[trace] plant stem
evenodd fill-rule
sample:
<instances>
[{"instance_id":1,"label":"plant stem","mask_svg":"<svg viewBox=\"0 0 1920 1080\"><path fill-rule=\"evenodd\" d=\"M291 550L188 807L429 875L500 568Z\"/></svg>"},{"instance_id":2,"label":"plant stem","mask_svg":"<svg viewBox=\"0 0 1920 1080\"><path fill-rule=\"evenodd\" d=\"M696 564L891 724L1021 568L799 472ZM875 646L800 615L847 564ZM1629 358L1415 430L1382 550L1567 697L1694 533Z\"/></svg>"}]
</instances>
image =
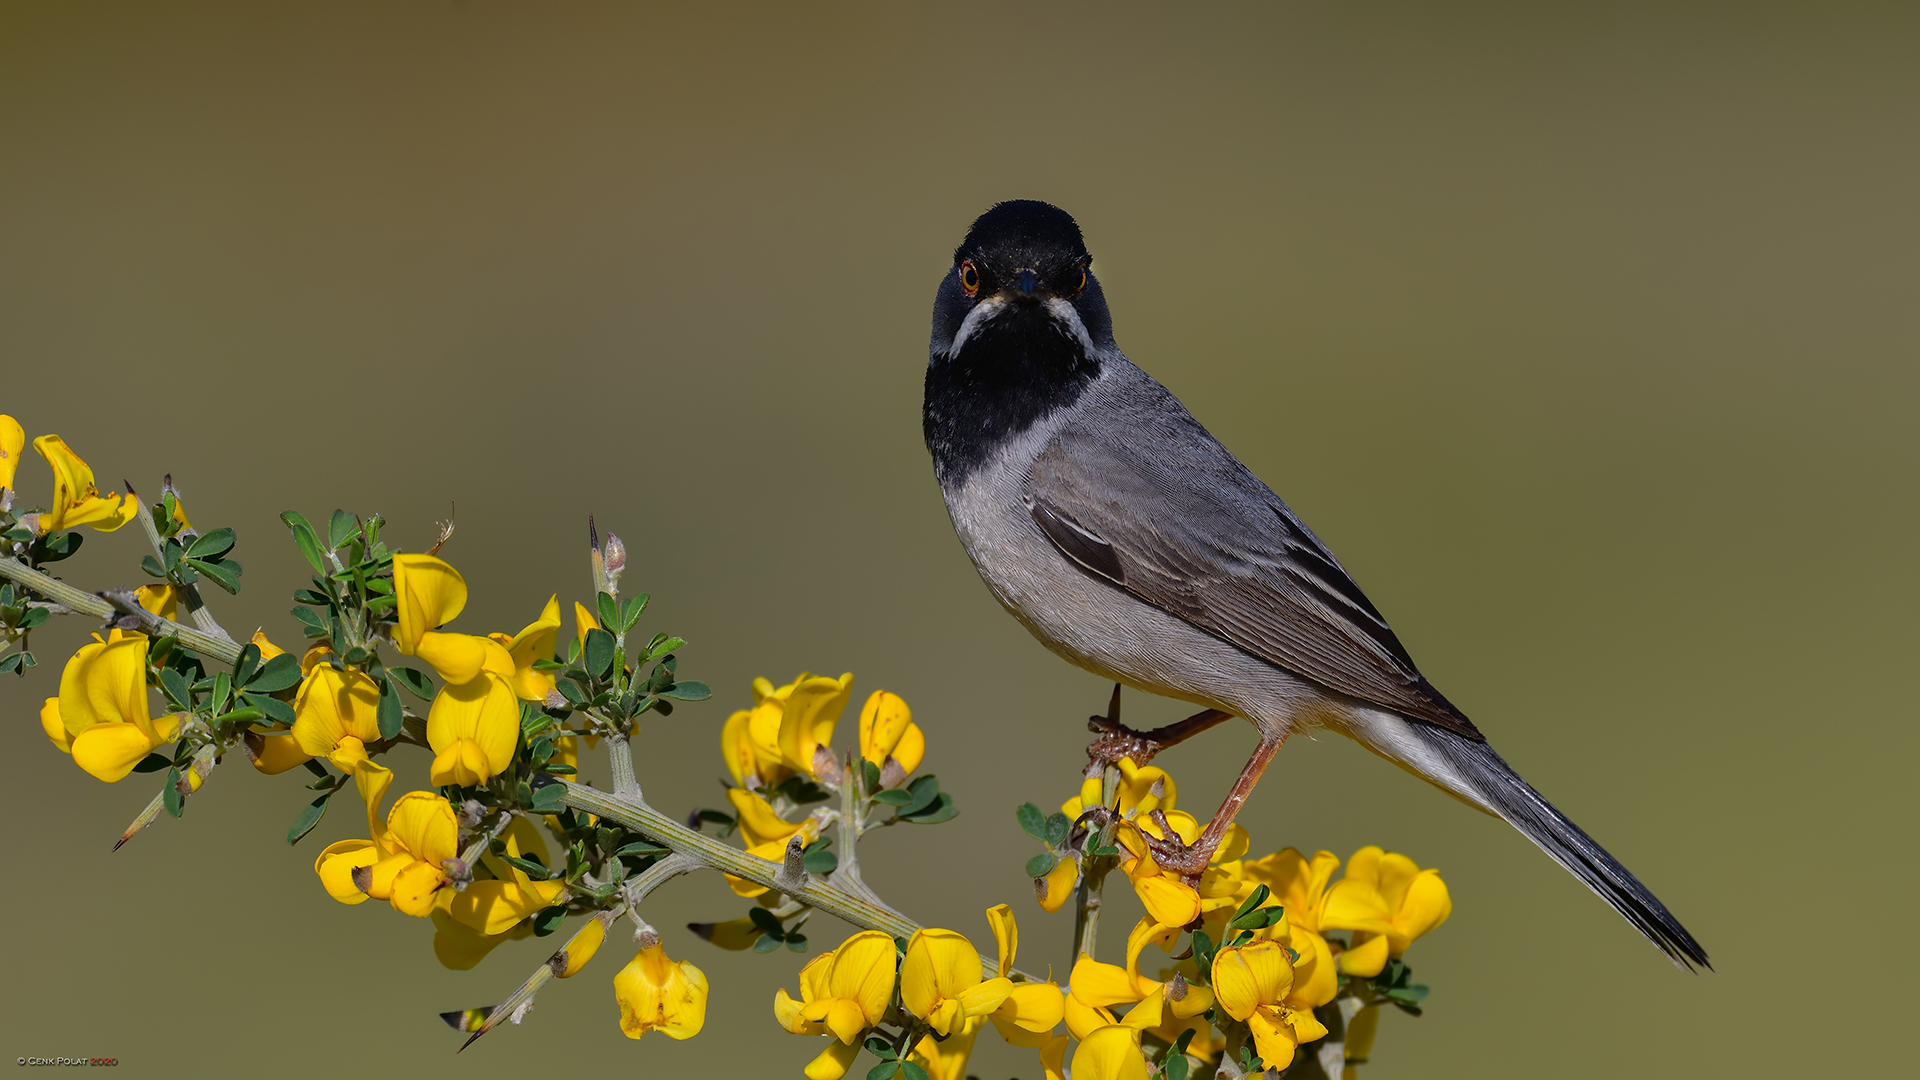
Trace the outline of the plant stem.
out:
<instances>
[{"instance_id":1,"label":"plant stem","mask_svg":"<svg viewBox=\"0 0 1920 1080\"><path fill-rule=\"evenodd\" d=\"M782 864L753 856L693 830L638 799L615 795L561 779L566 786L565 804L638 831L666 847L705 866L777 890ZM921 927L893 910L872 902L830 882L812 877L792 894L794 898L861 928L878 930L898 938L908 938ZM980 955L982 971L988 978L998 974L998 962ZM1020 975L1028 981L1037 981L1031 975Z\"/></svg>"},{"instance_id":2,"label":"plant stem","mask_svg":"<svg viewBox=\"0 0 1920 1080\"><path fill-rule=\"evenodd\" d=\"M1094 956L1097 942L1097 931L1103 899L1104 880L1116 863L1110 855L1088 860L1076 897L1075 951L1069 963L1076 963L1080 955ZM1119 774L1118 768L1109 764L1104 770L1102 788L1102 806L1112 806L1118 788ZM1112 841L1113 827L1111 822L1101 829L1094 846L1102 848Z\"/></svg>"},{"instance_id":3,"label":"plant stem","mask_svg":"<svg viewBox=\"0 0 1920 1080\"><path fill-rule=\"evenodd\" d=\"M635 774L629 740L625 734L611 734L606 737L612 768L614 791L617 796L643 804L642 791Z\"/></svg>"},{"instance_id":4,"label":"plant stem","mask_svg":"<svg viewBox=\"0 0 1920 1080\"><path fill-rule=\"evenodd\" d=\"M13 559L0 558L0 576L11 580L79 614L88 615L105 621L116 618L118 614L133 614L164 636L175 636L184 644L205 655L228 664L238 662L242 647L228 638L211 634L152 614L134 604L116 604L45 574Z\"/></svg>"}]
</instances>

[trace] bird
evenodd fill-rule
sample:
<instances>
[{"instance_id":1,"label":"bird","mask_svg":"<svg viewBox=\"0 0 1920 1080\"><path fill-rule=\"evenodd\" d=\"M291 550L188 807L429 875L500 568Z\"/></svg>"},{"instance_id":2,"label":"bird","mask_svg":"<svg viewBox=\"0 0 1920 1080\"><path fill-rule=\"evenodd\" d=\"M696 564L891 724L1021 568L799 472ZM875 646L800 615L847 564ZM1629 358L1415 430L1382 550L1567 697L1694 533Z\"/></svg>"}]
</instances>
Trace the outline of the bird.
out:
<instances>
[{"instance_id":1,"label":"bird","mask_svg":"<svg viewBox=\"0 0 1920 1080\"><path fill-rule=\"evenodd\" d=\"M1114 703L1089 754L1112 761L1129 752L1139 760L1235 716L1257 728L1259 743L1218 811L1191 846L1169 831L1153 844L1157 864L1190 877L1202 871L1282 742L1293 732L1337 731L1468 805L1506 821L1604 900L1683 970L1711 967L1704 949L1649 889L1513 770L1466 715L1423 676L1387 622L1324 543L1161 384L1123 355L1080 226L1070 214L1044 201L1013 200L996 203L973 222L940 280L933 306L923 405L924 438L957 538L995 599L1052 652L1115 683ZM1121 685L1204 706L1185 722L1136 733L1117 724Z\"/></svg>"}]
</instances>

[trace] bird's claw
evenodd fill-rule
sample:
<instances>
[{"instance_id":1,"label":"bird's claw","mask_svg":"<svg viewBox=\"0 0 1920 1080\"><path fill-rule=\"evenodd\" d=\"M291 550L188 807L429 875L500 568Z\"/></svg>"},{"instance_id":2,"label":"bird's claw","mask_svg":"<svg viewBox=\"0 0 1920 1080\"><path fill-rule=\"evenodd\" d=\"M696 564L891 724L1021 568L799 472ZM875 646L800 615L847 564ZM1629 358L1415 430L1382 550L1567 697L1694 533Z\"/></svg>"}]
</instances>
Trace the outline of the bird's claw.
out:
<instances>
[{"instance_id":1,"label":"bird's claw","mask_svg":"<svg viewBox=\"0 0 1920 1080\"><path fill-rule=\"evenodd\" d=\"M1208 866L1218 843L1210 843L1204 833L1196 844L1187 845L1171 826L1162 811L1155 809L1148 815L1161 832L1159 838L1144 830L1140 830L1156 865L1165 873L1177 874L1189 884L1194 884Z\"/></svg>"},{"instance_id":2,"label":"bird's claw","mask_svg":"<svg viewBox=\"0 0 1920 1080\"><path fill-rule=\"evenodd\" d=\"M1124 758L1129 758L1138 766L1144 766L1156 755L1167 747L1144 733L1125 727L1116 720L1103 716L1089 716L1088 729L1096 733L1096 737L1087 747L1090 775L1109 765L1116 765Z\"/></svg>"}]
</instances>

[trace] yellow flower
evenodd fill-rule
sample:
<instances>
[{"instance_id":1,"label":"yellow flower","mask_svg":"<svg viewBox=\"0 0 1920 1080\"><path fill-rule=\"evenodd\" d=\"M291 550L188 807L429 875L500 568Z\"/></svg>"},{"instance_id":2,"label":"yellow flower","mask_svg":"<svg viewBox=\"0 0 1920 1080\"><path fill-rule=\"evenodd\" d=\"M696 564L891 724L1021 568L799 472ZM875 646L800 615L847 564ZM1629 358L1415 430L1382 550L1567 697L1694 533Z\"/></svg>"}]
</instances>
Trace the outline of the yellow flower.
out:
<instances>
[{"instance_id":1,"label":"yellow flower","mask_svg":"<svg viewBox=\"0 0 1920 1080\"><path fill-rule=\"evenodd\" d=\"M743 951L753 946L764 933L748 916L714 923L689 923L688 929L711 944L728 951Z\"/></svg>"},{"instance_id":2,"label":"yellow flower","mask_svg":"<svg viewBox=\"0 0 1920 1080\"><path fill-rule=\"evenodd\" d=\"M777 991L774 1006L776 1018L784 1029L795 1034L816 1035L830 1033L844 1046L858 1047L861 1033L884 1018L895 987L895 946L891 937L881 931L864 931L847 938L839 947L807 964L800 973L802 1000L794 1001L783 988Z\"/></svg>"},{"instance_id":3,"label":"yellow flower","mask_svg":"<svg viewBox=\"0 0 1920 1080\"><path fill-rule=\"evenodd\" d=\"M593 957L606 938L608 917L598 916L592 919L569 940L566 946L549 959L549 964L554 970L555 977L565 979L577 974Z\"/></svg>"},{"instance_id":4,"label":"yellow flower","mask_svg":"<svg viewBox=\"0 0 1920 1080\"><path fill-rule=\"evenodd\" d=\"M786 703L796 686L809 676L804 672L793 682L777 688L764 678L756 678L752 684L754 703L751 709L735 711L729 718L722 733L722 752L734 781L742 787L758 788L777 784L793 773L783 763L779 741L781 722Z\"/></svg>"},{"instance_id":5,"label":"yellow flower","mask_svg":"<svg viewBox=\"0 0 1920 1080\"><path fill-rule=\"evenodd\" d=\"M1095 961L1083 953L1071 975L1072 999L1085 1008L1080 1013L1080 1025L1083 1031L1098 1017L1112 1024L1110 1007L1125 1004L1134 1005L1121 1024L1137 1030L1155 1030L1169 1026L1176 1031L1189 1025L1200 1029L1204 1024L1175 1024L1199 1016L1214 1004L1211 992L1189 980L1182 980L1183 990L1179 1001L1168 1002L1169 982L1149 978L1139 973L1139 955L1148 943L1157 943L1164 949L1179 936L1180 927L1155 923L1150 915L1140 920L1129 935L1126 968Z\"/></svg>"},{"instance_id":6,"label":"yellow flower","mask_svg":"<svg viewBox=\"0 0 1920 1080\"><path fill-rule=\"evenodd\" d=\"M556 596L549 599L539 618L512 637L497 633L489 636L504 647L514 667L511 677L517 696L523 700L541 702L554 689L555 679L550 673L534 670L534 661L554 659L560 620L559 607Z\"/></svg>"},{"instance_id":7,"label":"yellow flower","mask_svg":"<svg viewBox=\"0 0 1920 1080\"><path fill-rule=\"evenodd\" d=\"M493 875L493 880L473 880L448 901L447 910L453 918L487 935L503 933L528 916L559 901L567 890L563 881L532 881L526 874L489 851L481 856L482 867ZM516 817L503 837L506 856L531 859L552 866L538 827L526 817Z\"/></svg>"},{"instance_id":8,"label":"yellow flower","mask_svg":"<svg viewBox=\"0 0 1920 1080\"><path fill-rule=\"evenodd\" d=\"M1286 910L1285 936L1276 936L1279 925L1260 932L1259 936L1285 941L1301 959L1295 962L1295 998L1314 1008L1332 1001L1338 992L1338 972L1333 954L1323 935L1321 921L1328 885L1340 860L1330 852L1321 850L1310 861L1290 847L1245 865L1244 877L1249 894L1258 884L1266 884L1272 892L1267 907L1277 903Z\"/></svg>"},{"instance_id":9,"label":"yellow flower","mask_svg":"<svg viewBox=\"0 0 1920 1080\"><path fill-rule=\"evenodd\" d=\"M397 609L396 644L402 653L412 655L425 634L452 620L463 610L467 599L467 588L463 578L450 564L433 556L420 554L396 554L393 558L393 572Z\"/></svg>"},{"instance_id":10,"label":"yellow flower","mask_svg":"<svg viewBox=\"0 0 1920 1080\"><path fill-rule=\"evenodd\" d=\"M977 1018L962 1024L953 1034L942 1040L930 1035L923 1036L910 1053L909 1060L921 1066L931 1080L965 1080L967 1064L983 1021Z\"/></svg>"},{"instance_id":11,"label":"yellow flower","mask_svg":"<svg viewBox=\"0 0 1920 1080\"><path fill-rule=\"evenodd\" d=\"M263 775L277 775L299 766L312 759L312 755L305 752L290 732L266 732L255 730L247 733L244 739L243 747L251 764Z\"/></svg>"},{"instance_id":12,"label":"yellow flower","mask_svg":"<svg viewBox=\"0 0 1920 1080\"><path fill-rule=\"evenodd\" d=\"M474 786L503 771L512 760L520 731L520 703L510 682L499 675L488 671L468 683L443 686L434 699L427 722L427 739L436 756L429 775L434 785Z\"/></svg>"},{"instance_id":13,"label":"yellow flower","mask_svg":"<svg viewBox=\"0 0 1920 1080\"><path fill-rule=\"evenodd\" d=\"M316 858L315 870L330 895L344 903L356 904L367 898L388 900L397 911L423 918L435 909L441 889L450 884L442 864L457 856L457 824L452 807L445 798L433 792L415 791L402 796L391 809L384 828L376 829L373 840L348 840L331 845Z\"/></svg>"},{"instance_id":14,"label":"yellow flower","mask_svg":"<svg viewBox=\"0 0 1920 1080\"><path fill-rule=\"evenodd\" d=\"M397 554L393 560L394 587L397 604L397 623L393 637L400 652L427 660L448 684L463 684L488 671L512 679L518 672L511 657L499 641L471 635L438 632L436 628L449 622L464 609L468 590L463 578L450 564L427 554Z\"/></svg>"},{"instance_id":15,"label":"yellow flower","mask_svg":"<svg viewBox=\"0 0 1920 1080\"><path fill-rule=\"evenodd\" d=\"M139 506L137 497L131 493L123 497L116 493L100 496L91 469L56 435L45 435L34 440L34 447L48 462L55 474L55 490L52 508L40 517L37 530L42 534L85 525L110 533L135 518Z\"/></svg>"},{"instance_id":16,"label":"yellow flower","mask_svg":"<svg viewBox=\"0 0 1920 1080\"><path fill-rule=\"evenodd\" d=\"M535 929L530 921L522 920L501 934L488 935L453 918L447 909L454 892L450 890L441 890L431 917L435 930L433 945L436 958L448 970L471 970L499 945L509 940L517 940L532 936Z\"/></svg>"},{"instance_id":17,"label":"yellow flower","mask_svg":"<svg viewBox=\"0 0 1920 1080\"><path fill-rule=\"evenodd\" d=\"M377 831L376 810L392 777L391 771L369 759L365 744L380 740L377 712L379 695L377 683L355 668L339 669L319 662L302 682L295 698L295 722L290 733L301 751L313 757L324 757L355 780L368 812L371 830Z\"/></svg>"},{"instance_id":18,"label":"yellow flower","mask_svg":"<svg viewBox=\"0 0 1920 1080\"><path fill-rule=\"evenodd\" d=\"M428 662L449 686L471 683L486 673L511 679L518 673L513 661L503 644L491 638L452 632L431 632L423 634L413 654Z\"/></svg>"},{"instance_id":19,"label":"yellow flower","mask_svg":"<svg viewBox=\"0 0 1920 1080\"><path fill-rule=\"evenodd\" d=\"M945 929L921 929L910 938L899 972L901 1000L908 1012L927 1021L934 1032L943 1037L959 1031L966 1019L983 1017L999 1008L1012 990L1012 982L1003 976L983 981L979 955L965 936Z\"/></svg>"},{"instance_id":20,"label":"yellow flower","mask_svg":"<svg viewBox=\"0 0 1920 1080\"><path fill-rule=\"evenodd\" d=\"M1118 1025L1108 1025L1095 1030L1083 1039L1072 1060L1071 1073L1074 1080L1146 1080L1149 1074L1146 1061L1139 1045L1139 1032L1132 1028Z\"/></svg>"},{"instance_id":21,"label":"yellow flower","mask_svg":"<svg viewBox=\"0 0 1920 1080\"><path fill-rule=\"evenodd\" d=\"M902 780L913 773L924 757L925 741L923 733L911 720L911 712L904 700L890 692L876 691L864 703L859 722L860 747L863 759L883 768L890 757L899 765Z\"/></svg>"},{"instance_id":22,"label":"yellow flower","mask_svg":"<svg viewBox=\"0 0 1920 1080\"><path fill-rule=\"evenodd\" d=\"M755 792L742 788L730 788L725 792L734 809L744 844L748 853L777 862L783 860L789 839L798 834L804 843L810 843L818 833L818 822L811 816L799 823L791 823L779 817L766 799ZM768 891L766 886L727 874L728 884L736 894L750 898L762 895Z\"/></svg>"},{"instance_id":23,"label":"yellow flower","mask_svg":"<svg viewBox=\"0 0 1920 1080\"><path fill-rule=\"evenodd\" d=\"M1064 994L1060 987L1051 982L1038 983L1023 982L1012 984L1004 1001L989 1014L993 1024L1005 1042L1011 1045L1044 1049L1052 1040L1052 1033L1064 1015ZM1017 924L1010 908L1003 903L987 910L987 916L998 946L998 974L1003 978L1010 972L1017 954L1018 938Z\"/></svg>"},{"instance_id":24,"label":"yellow flower","mask_svg":"<svg viewBox=\"0 0 1920 1080\"><path fill-rule=\"evenodd\" d=\"M1389 959L1400 957L1413 941L1445 922L1451 911L1450 896L1436 869L1421 870L1408 857L1369 845L1350 857L1345 877L1327 891L1318 917L1324 929L1347 929L1355 932L1350 948L1339 957L1340 970L1350 975L1369 977L1379 974Z\"/></svg>"},{"instance_id":25,"label":"yellow flower","mask_svg":"<svg viewBox=\"0 0 1920 1080\"><path fill-rule=\"evenodd\" d=\"M1297 1045L1324 1037L1328 1033L1308 1008L1291 1000L1294 972L1285 947L1275 941L1262 941L1242 946L1221 948L1215 955L1212 970L1212 985L1219 1004L1232 1019L1248 1023L1258 1054L1268 1068L1284 1069L1291 1063Z\"/></svg>"},{"instance_id":26,"label":"yellow flower","mask_svg":"<svg viewBox=\"0 0 1920 1080\"><path fill-rule=\"evenodd\" d=\"M115 630L78 650L63 669L58 698L48 698L42 709L42 727L56 746L71 754L81 768L105 782L115 782L129 774L135 765L160 746L177 738L181 718L175 713L152 720L146 681L146 666L149 641L145 635Z\"/></svg>"},{"instance_id":27,"label":"yellow flower","mask_svg":"<svg viewBox=\"0 0 1920 1080\"><path fill-rule=\"evenodd\" d=\"M178 621L179 605L184 591L165 583L144 585L136 591L136 600L141 607L161 618L172 621Z\"/></svg>"},{"instance_id":28,"label":"yellow flower","mask_svg":"<svg viewBox=\"0 0 1920 1080\"><path fill-rule=\"evenodd\" d=\"M614 988L621 1012L621 1029L630 1038L639 1039L649 1031L658 1030L677 1040L683 1040L698 1034L703 1025L708 993L708 984L703 972L687 961L669 961L656 935L647 935L639 952L614 978Z\"/></svg>"},{"instance_id":29,"label":"yellow flower","mask_svg":"<svg viewBox=\"0 0 1920 1080\"><path fill-rule=\"evenodd\" d=\"M25 443L24 430L14 417L0 413L0 489L11 488Z\"/></svg>"},{"instance_id":30,"label":"yellow flower","mask_svg":"<svg viewBox=\"0 0 1920 1080\"><path fill-rule=\"evenodd\" d=\"M778 744L783 762L790 770L810 776L814 776L814 759L816 750L829 744L838 719L850 696L853 674L847 673L838 679L821 676L800 679L784 703L778 738Z\"/></svg>"},{"instance_id":31,"label":"yellow flower","mask_svg":"<svg viewBox=\"0 0 1920 1080\"><path fill-rule=\"evenodd\" d=\"M1036 899L1045 912L1052 913L1060 909L1072 893L1079 876L1079 863L1071 858L1062 858L1046 876L1034 880Z\"/></svg>"}]
</instances>

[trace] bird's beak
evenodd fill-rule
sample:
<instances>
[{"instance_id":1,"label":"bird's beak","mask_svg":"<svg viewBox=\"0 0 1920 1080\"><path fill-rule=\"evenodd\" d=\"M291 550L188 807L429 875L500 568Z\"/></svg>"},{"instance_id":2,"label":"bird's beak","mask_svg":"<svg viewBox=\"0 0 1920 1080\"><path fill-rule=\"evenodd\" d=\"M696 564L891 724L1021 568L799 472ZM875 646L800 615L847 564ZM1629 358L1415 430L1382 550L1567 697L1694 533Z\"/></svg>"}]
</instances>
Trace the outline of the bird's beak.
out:
<instances>
[{"instance_id":1,"label":"bird's beak","mask_svg":"<svg viewBox=\"0 0 1920 1080\"><path fill-rule=\"evenodd\" d=\"M1029 301L1035 299L1035 292L1037 285L1037 276L1035 271L1029 269L1019 271L1016 282L1019 293L1019 299Z\"/></svg>"}]
</instances>

